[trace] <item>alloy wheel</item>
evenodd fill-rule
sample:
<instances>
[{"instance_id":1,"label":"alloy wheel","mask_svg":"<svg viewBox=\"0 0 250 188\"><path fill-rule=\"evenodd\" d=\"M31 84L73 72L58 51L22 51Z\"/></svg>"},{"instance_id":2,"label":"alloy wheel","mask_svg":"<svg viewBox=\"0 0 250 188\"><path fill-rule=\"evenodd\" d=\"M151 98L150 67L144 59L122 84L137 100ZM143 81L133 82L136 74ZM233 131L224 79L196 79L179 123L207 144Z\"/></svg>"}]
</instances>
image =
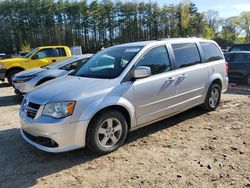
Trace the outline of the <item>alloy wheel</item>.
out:
<instances>
[{"instance_id":1,"label":"alloy wheel","mask_svg":"<svg viewBox=\"0 0 250 188\"><path fill-rule=\"evenodd\" d=\"M114 118L109 118L102 122L98 129L97 134L97 139L99 143L102 147L113 147L118 142L121 137L122 133L122 127L121 123L118 119Z\"/></svg>"}]
</instances>

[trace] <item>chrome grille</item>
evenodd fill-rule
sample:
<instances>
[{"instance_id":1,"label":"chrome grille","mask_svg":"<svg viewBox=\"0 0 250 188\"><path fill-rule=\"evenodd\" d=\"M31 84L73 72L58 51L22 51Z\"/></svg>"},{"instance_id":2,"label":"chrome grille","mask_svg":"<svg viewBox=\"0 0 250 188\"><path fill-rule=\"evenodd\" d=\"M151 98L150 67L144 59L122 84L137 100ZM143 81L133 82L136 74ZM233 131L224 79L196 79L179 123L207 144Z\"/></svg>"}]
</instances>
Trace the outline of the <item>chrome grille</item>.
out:
<instances>
[{"instance_id":1,"label":"chrome grille","mask_svg":"<svg viewBox=\"0 0 250 188\"><path fill-rule=\"evenodd\" d=\"M31 101L27 102L26 100L26 104L25 109L24 109L27 116L33 119L33 117L34 119L40 107L40 105L35 103L29 102Z\"/></svg>"}]
</instances>

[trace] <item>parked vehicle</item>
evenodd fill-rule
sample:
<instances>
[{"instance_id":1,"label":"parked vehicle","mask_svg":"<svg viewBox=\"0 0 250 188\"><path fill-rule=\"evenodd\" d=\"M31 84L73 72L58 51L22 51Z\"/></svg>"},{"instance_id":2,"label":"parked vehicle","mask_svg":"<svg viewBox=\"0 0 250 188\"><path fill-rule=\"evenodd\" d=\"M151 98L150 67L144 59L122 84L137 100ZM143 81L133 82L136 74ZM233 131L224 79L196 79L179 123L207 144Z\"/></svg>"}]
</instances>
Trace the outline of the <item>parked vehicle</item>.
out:
<instances>
[{"instance_id":1,"label":"parked vehicle","mask_svg":"<svg viewBox=\"0 0 250 188\"><path fill-rule=\"evenodd\" d=\"M4 53L0 53L0 60L4 57L7 55Z\"/></svg>"},{"instance_id":2,"label":"parked vehicle","mask_svg":"<svg viewBox=\"0 0 250 188\"><path fill-rule=\"evenodd\" d=\"M229 67L228 74L229 80L230 82L247 83L249 86L250 84L250 50L249 52L245 51L240 51L236 52L232 52L224 53L225 58L228 63L228 69Z\"/></svg>"},{"instance_id":3,"label":"parked vehicle","mask_svg":"<svg viewBox=\"0 0 250 188\"><path fill-rule=\"evenodd\" d=\"M236 51L250 51L250 44L236 44L232 46L229 50L230 52L233 51L231 52Z\"/></svg>"},{"instance_id":4,"label":"parked vehicle","mask_svg":"<svg viewBox=\"0 0 250 188\"><path fill-rule=\"evenodd\" d=\"M25 71L23 71L15 75L12 82L13 82L13 86L15 89L15 93L18 95L23 95L29 92L35 88L36 87L50 80L54 79L58 77L67 75L79 69L92 55L93 54L84 54L86 55L77 56L73 56L67 59L53 63L49 65L39 68L30 69Z\"/></svg>"},{"instance_id":5,"label":"parked vehicle","mask_svg":"<svg viewBox=\"0 0 250 188\"><path fill-rule=\"evenodd\" d=\"M24 70L33 68L38 67L46 66L46 65L50 64L59 60L62 60L71 56L71 53L69 48L65 46L42 46L44 47L39 47L34 49L23 57L12 58L8 59L0 60L0 80L5 80L3 79L7 78L9 83L12 84L12 80L15 74Z\"/></svg>"},{"instance_id":6,"label":"parked vehicle","mask_svg":"<svg viewBox=\"0 0 250 188\"><path fill-rule=\"evenodd\" d=\"M95 152L103 154L116 150L124 143L128 132L179 113L198 105L202 105L205 109L210 111L216 109L220 101L221 92L226 91L228 83L227 68L223 53L214 41L192 38L186 39L172 39L131 43L116 46L105 49L92 57L75 75L56 79L44 84L30 92L23 101L20 111L22 137L31 144L42 150L49 152L62 152L87 146Z\"/></svg>"}]
</instances>

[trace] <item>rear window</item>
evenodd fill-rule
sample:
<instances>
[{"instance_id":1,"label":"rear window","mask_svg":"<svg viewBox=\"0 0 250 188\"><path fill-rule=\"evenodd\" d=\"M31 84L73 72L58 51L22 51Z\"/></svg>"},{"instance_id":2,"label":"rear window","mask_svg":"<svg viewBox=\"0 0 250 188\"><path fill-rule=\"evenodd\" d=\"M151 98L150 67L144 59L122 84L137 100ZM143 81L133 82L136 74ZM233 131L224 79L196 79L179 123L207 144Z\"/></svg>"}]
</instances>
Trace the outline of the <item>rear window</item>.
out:
<instances>
[{"instance_id":1,"label":"rear window","mask_svg":"<svg viewBox=\"0 0 250 188\"><path fill-rule=\"evenodd\" d=\"M225 58L227 62L240 63L245 63L250 62L250 54L240 53L236 53L234 54L225 54Z\"/></svg>"},{"instance_id":2,"label":"rear window","mask_svg":"<svg viewBox=\"0 0 250 188\"><path fill-rule=\"evenodd\" d=\"M204 58L206 62L209 62L223 59L223 56L221 52L217 46L215 44L207 42L200 42L201 47L203 51Z\"/></svg>"},{"instance_id":3,"label":"rear window","mask_svg":"<svg viewBox=\"0 0 250 188\"><path fill-rule=\"evenodd\" d=\"M186 43L184 44L172 44L173 51L175 56L175 67L176 69L185 67L197 64L201 62L200 55L197 47L196 44L192 43Z\"/></svg>"},{"instance_id":4,"label":"rear window","mask_svg":"<svg viewBox=\"0 0 250 188\"><path fill-rule=\"evenodd\" d=\"M250 51L250 44L245 44L241 45L235 45L231 47L230 51Z\"/></svg>"}]
</instances>

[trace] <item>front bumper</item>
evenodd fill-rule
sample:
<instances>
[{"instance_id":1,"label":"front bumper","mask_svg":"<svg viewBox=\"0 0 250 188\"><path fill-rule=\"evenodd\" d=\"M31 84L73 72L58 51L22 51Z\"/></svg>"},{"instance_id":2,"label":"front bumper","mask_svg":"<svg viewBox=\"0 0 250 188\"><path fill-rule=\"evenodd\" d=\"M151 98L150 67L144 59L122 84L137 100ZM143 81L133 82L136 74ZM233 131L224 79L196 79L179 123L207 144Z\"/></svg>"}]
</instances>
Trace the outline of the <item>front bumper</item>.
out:
<instances>
[{"instance_id":1,"label":"front bumper","mask_svg":"<svg viewBox=\"0 0 250 188\"><path fill-rule=\"evenodd\" d=\"M42 116L33 119L27 116L21 109L20 113L21 123L21 135L26 141L34 146L39 149L44 151L54 153L58 153L72 150L85 147L85 138L88 122L84 121L71 123L70 121L71 117L67 117L62 119L55 119L50 117ZM48 142L44 143L39 141L37 141L42 139L46 141L52 141L51 145L48 144Z\"/></svg>"},{"instance_id":2,"label":"front bumper","mask_svg":"<svg viewBox=\"0 0 250 188\"><path fill-rule=\"evenodd\" d=\"M14 88L16 93L19 94L24 94L28 93L34 89L36 85L36 83L28 81L26 82L18 83L17 81L13 80L13 86Z\"/></svg>"},{"instance_id":3,"label":"front bumper","mask_svg":"<svg viewBox=\"0 0 250 188\"><path fill-rule=\"evenodd\" d=\"M0 69L0 80L4 81L7 69Z\"/></svg>"}]
</instances>

